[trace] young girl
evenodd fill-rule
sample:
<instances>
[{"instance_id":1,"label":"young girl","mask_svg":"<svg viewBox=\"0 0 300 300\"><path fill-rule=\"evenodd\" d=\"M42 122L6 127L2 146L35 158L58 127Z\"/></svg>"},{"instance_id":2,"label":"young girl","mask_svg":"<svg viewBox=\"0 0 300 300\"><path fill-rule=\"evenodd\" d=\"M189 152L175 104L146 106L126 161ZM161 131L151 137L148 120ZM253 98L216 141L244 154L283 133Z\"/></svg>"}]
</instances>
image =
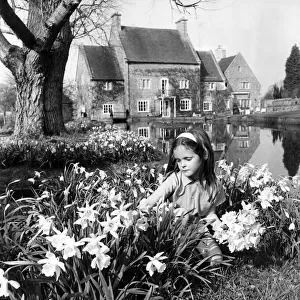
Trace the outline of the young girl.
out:
<instances>
[{"instance_id":1,"label":"young girl","mask_svg":"<svg viewBox=\"0 0 300 300\"><path fill-rule=\"evenodd\" d=\"M225 194L222 185L217 179L214 169L214 155L210 140L206 132L200 129L191 129L178 135L174 141L171 148L169 162L166 170L167 176L157 190L146 199L141 200L139 207L141 209L154 206L160 199L164 200L168 199L176 204L182 209L182 213L186 215L190 220L196 218L203 218L210 223L215 222L220 222L215 210L218 205L225 201ZM204 257L210 257L211 264L220 263L223 259L222 253L218 245L211 235L207 232L202 240L196 247Z\"/></svg>"}]
</instances>

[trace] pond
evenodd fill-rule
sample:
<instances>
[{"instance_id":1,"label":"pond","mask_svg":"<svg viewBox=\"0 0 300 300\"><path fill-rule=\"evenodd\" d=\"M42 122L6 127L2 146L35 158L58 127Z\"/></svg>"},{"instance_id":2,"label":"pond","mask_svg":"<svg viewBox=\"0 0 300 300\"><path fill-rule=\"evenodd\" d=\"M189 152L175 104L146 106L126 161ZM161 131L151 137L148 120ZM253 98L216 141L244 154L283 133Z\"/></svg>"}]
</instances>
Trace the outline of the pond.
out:
<instances>
[{"instance_id":1,"label":"pond","mask_svg":"<svg viewBox=\"0 0 300 300\"><path fill-rule=\"evenodd\" d=\"M246 124L238 124L222 122L212 122L212 121L192 123L183 123L149 119L137 119L128 124L117 124L123 129L129 129L141 135L148 136L153 143L163 152L163 157L161 163L167 163L169 151L173 140L179 133L184 132L189 126L198 126L206 130L212 142L215 155L215 161L223 158L237 166L248 162L254 165L268 164L268 167L273 176L291 176L300 175L300 126L292 126L286 125L280 128L275 127L271 128L264 126L257 126Z\"/></svg>"},{"instance_id":2,"label":"pond","mask_svg":"<svg viewBox=\"0 0 300 300\"><path fill-rule=\"evenodd\" d=\"M183 123L185 124L166 122L161 122L145 120L139 120L132 122L129 129L143 135L148 135L152 141L165 154L161 163L167 163L169 150L176 135L184 131L191 125L203 127L210 137L213 145L216 160L225 158L229 163L232 162L236 167L240 164L249 163L256 165L268 164L269 171L275 176L291 176L300 175L299 164L300 166L300 126L290 126L286 125L280 128L275 127L271 128L264 126L255 126L247 124L232 124L224 122L214 122L210 121L201 123Z\"/></svg>"}]
</instances>

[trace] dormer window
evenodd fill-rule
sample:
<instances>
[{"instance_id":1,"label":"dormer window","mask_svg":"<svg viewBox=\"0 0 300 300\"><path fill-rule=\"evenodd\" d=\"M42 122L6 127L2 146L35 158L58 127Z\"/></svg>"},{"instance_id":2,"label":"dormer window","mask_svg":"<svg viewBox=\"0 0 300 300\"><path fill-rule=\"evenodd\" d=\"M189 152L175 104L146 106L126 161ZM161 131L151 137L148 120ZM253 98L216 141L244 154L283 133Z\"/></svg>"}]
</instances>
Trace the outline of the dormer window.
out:
<instances>
[{"instance_id":1,"label":"dormer window","mask_svg":"<svg viewBox=\"0 0 300 300\"><path fill-rule=\"evenodd\" d=\"M241 89L250 89L250 83L248 82L241 82Z\"/></svg>"},{"instance_id":2,"label":"dormer window","mask_svg":"<svg viewBox=\"0 0 300 300\"><path fill-rule=\"evenodd\" d=\"M189 80L180 80L179 83L179 89L189 89Z\"/></svg>"},{"instance_id":3,"label":"dormer window","mask_svg":"<svg viewBox=\"0 0 300 300\"><path fill-rule=\"evenodd\" d=\"M110 81L106 81L104 84L103 89L107 91L112 90L112 82Z\"/></svg>"}]
</instances>

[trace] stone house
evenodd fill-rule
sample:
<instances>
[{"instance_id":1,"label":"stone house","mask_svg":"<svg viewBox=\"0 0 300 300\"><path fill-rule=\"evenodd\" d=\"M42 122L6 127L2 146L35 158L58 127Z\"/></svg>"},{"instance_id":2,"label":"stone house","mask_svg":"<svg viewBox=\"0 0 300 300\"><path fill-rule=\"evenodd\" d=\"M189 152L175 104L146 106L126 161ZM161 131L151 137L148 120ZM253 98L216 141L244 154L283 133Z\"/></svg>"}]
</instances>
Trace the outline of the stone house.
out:
<instances>
[{"instance_id":1,"label":"stone house","mask_svg":"<svg viewBox=\"0 0 300 300\"><path fill-rule=\"evenodd\" d=\"M130 117L134 118L153 117L171 118L180 117L188 117L201 112L200 101L200 60L192 45L187 33L187 19L181 19L176 23L177 29L161 29L121 26L121 14L115 13L112 17L111 31L108 46L82 46L78 56L77 73L76 79L78 92L79 104L78 116L85 112L93 119L106 120L111 114L115 118ZM115 92L108 93L109 90L113 91L116 84L119 86Z\"/></svg>"},{"instance_id":2,"label":"stone house","mask_svg":"<svg viewBox=\"0 0 300 300\"><path fill-rule=\"evenodd\" d=\"M101 120L110 119L111 115L114 111L119 111L125 113L124 79L116 55L115 51L112 47L106 46L89 46L85 45L78 48L78 55L76 76L77 92L77 117L88 117L95 120Z\"/></svg>"},{"instance_id":3,"label":"stone house","mask_svg":"<svg viewBox=\"0 0 300 300\"><path fill-rule=\"evenodd\" d=\"M209 114L215 112L221 113L222 112L230 112L231 106L231 96L226 86L226 79L215 57L213 52L211 51L196 51L201 61L201 76L200 80L201 84L201 105L203 109L203 114Z\"/></svg>"},{"instance_id":4,"label":"stone house","mask_svg":"<svg viewBox=\"0 0 300 300\"><path fill-rule=\"evenodd\" d=\"M226 78L226 84L228 88L231 92L233 97L234 97L233 102L237 103L241 112L241 113L248 114L252 112L260 109L260 92L261 86L255 75L249 66L244 58L240 52L237 55L226 57L226 51L220 47L216 51L216 57L220 59L219 61L219 65Z\"/></svg>"}]
</instances>

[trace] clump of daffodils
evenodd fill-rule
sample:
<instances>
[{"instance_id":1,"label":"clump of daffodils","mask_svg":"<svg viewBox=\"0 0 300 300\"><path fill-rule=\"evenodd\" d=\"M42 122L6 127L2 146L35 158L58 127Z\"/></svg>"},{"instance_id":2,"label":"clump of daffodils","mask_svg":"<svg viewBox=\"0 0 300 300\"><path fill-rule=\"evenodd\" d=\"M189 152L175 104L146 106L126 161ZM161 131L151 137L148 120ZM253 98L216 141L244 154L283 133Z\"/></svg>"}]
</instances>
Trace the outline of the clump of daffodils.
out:
<instances>
[{"instance_id":1,"label":"clump of daffodils","mask_svg":"<svg viewBox=\"0 0 300 300\"><path fill-rule=\"evenodd\" d=\"M256 248L266 228L261 225L257 220L259 214L259 210L255 209L254 204L246 204L243 200L242 205L243 208L238 211L239 212L233 211L227 212L220 217L221 222L219 223L213 224L214 234L214 238L220 243L227 243L230 251L233 252L245 250L245 249Z\"/></svg>"}]
</instances>

